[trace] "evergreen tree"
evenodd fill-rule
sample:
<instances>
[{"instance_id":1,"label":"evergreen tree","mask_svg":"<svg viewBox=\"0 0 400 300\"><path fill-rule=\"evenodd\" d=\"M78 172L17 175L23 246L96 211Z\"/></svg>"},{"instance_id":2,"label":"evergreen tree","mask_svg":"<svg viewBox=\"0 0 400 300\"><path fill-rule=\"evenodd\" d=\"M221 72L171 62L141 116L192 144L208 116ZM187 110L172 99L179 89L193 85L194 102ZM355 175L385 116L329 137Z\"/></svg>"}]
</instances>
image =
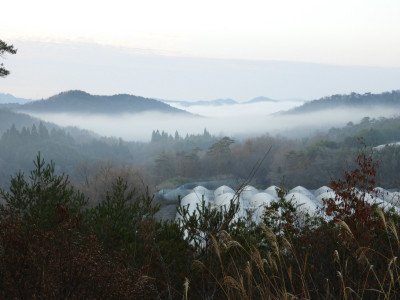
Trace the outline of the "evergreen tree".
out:
<instances>
[{"instance_id":1,"label":"evergreen tree","mask_svg":"<svg viewBox=\"0 0 400 300\"><path fill-rule=\"evenodd\" d=\"M48 229L53 226L56 218L56 209L59 208L65 209L68 214L72 217L79 216L87 202L83 194L76 192L70 184L68 176L64 174L60 175L55 175L55 164L52 162L46 164L39 152L34 163L35 169L30 172L29 180L26 180L23 172L18 172L15 177L11 177L11 183L9 191L0 188L0 197L6 201L6 205L1 205L2 211L6 210L16 215L21 214L24 220L31 224L35 224L40 228Z\"/></svg>"},{"instance_id":2,"label":"evergreen tree","mask_svg":"<svg viewBox=\"0 0 400 300\"><path fill-rule=\"evenodd\" d=\"M17 50L18 49L15 49L13 45L9 45L3 41L1 39L0 42L0 57L3 57L5 53L14 54L16 54ZM0 77L5 77L10 74L9 70L5 69L3 63L1 63L0 66Z\"/></svg>"},{"instance_id":3,"label":"evergreen tree","mask_svg":"<svg viewBox=\"0 0 400 300\"><path fill-rule=\"evenodd\" d=\"M34 139L35 138L39 135L38 134L37 128L35 124L33 124L32 127L31 131L31 135Z\"/></svg>"},{"instance_id":4,"label":"evergreen tree","mask_svg":"<svg viewBox=\"0 0 400 300\"><path fill-rule=\"evenodd\" d=\"M40 138L42 139L46 139L49 138L49 134L47 129L42 122L40 122L39 127L38 133Z\"/></svg>"},{"instance_id":5,"label":"evergreen tree","mask_svg":"<svg viewBox=\"0 0 400 300\"><path fill-rule=\"evenodd\" d=\"M230 161L232 154L230 149L230 145L235 142L234 141L234 140L228 137L224 137L212 145L209 149L208 154L214 158L216 162L217 168L217 174L220 174L222 170L226 170L226 166L229 161Z\"/></svg>"},{"instance_id":6,"label":"evergreen tree","mask_svg":"<svg viewBox=\"0 0 400 300\"><path fill-rule=\"evenodd\" d=\"M175 136L175 141L181 140L180 139L180 137L178 132L176 129Z\"/></svg>"}]
</instances>

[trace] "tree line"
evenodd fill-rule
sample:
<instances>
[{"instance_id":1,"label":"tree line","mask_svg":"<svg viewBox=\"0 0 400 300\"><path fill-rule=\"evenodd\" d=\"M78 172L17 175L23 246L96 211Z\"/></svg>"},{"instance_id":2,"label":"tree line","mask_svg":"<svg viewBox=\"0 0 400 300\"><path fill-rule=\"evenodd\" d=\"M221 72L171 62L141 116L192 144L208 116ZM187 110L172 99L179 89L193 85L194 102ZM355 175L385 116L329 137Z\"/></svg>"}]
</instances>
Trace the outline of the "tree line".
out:
<instances>
[{"instance_id":1,"label":"tree line","mask_svg":"<svg viewBox=\"0 0 400 300\"><path fill-rule=\"evenodd\" d=\"M365 118L356 124L350 123L342 128L333 128L326 133L320 133L310 138L298 140L267 135L241 140L236 140L230 137L220 137L212 135L205 129L202 134L181 136L177 131L174 136L162 131L154 130L150 143L138 142L129 142L113 138L101 138L84 131L69 128L65 129L39 122L28 127L17 127L13 125L2 133L0 142L1 181L3 188L14 169L28 171L32 158L38 150L48 157L59 162L57 172L68 172L75 184L80 184L90 176L95 176L101 166L111 166L116 169L131 169L131 173L140 174L153 191L158 187L177 188L176 184L188 182L227 179L246 179L251 172L254 166L258 165L257 172L252 174L253 184L261 188L283 182L290 187L301 185L311 189L326 185L332 180L340 176L341 172L353 164L351 159L360 147L360 140L373 154L374 158L382 163L377 174L377 183L385 188L396 188L399 184L397 174L400 170L399 148L395 146L386 147L378 151L373 146L400 141L400 118L376 119Z\"/></svg>"}]
</instances>

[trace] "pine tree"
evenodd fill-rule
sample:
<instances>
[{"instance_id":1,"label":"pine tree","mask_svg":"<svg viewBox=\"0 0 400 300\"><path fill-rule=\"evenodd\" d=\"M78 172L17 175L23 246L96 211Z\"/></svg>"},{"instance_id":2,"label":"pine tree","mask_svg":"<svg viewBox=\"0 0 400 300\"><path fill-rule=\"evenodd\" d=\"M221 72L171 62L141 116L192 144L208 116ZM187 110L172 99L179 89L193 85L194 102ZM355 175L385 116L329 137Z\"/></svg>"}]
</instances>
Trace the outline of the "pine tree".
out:
<instances>
[{"instance_id":1,"label":"pine tree","mask_svg":"<svg viewBox=\"0 0 400 300\"><path fill-rule=\"evenodd\" d=\"M15 49L13 45L9 45L3 41L1 39L0 42L0 57L4 57L5 52L6 53L15 54L17 53L17 49ZM5 77L10 74L9 70L5 69L3 63L1 63L0 66L0 77Z\"/></svg>"}]
</instances>

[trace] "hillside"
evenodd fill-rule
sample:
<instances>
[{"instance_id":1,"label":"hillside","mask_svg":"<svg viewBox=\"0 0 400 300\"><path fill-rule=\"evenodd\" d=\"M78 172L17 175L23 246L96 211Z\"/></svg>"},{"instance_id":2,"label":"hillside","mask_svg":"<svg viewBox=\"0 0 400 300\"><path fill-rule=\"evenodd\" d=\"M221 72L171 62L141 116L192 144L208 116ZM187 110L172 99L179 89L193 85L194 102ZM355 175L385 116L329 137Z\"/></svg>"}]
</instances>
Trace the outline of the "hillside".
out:
<instances>
[{"instance_id":1,"label":"hillside","mask_svg":"<svg viewBox=\"0 0 400 300\"><path fill-rule=\"evenodd\" d=\"M22 129L24 127L33 127L31 126L35 124L38 125L40 121L40 120L36 118L34 118L28 115L19 113L16 113L8 109L1 109L0 107L0 135L4 133L7 130L13 125L18 129Z\"/></svg>"},{"instance_id":2,"label":"hillside","mask_svg":"<svg viewBox=\"0 0 400 300\"><path fill-rule=\"evenodd\" d=\"M27 115L29 114L19 113L15 112L9 109L5 109L0 107L0 137L13 126L15 129L20 131L34 126L38 127L41 123L50 131L54 129L58 130L62 128L64 130L73 137L79 141L90 142L94 139L100 138L100 136L91 131L72 126L65 127L63 128L51 122L47 122L38 118Z\"/></svg>"},{"instance_id":3,"label":"hillside","mask_svg":"<svg viewBox=\"0 0 400 300\"><path fill-rule=\"evenodd\" d=\"M343 108L359 108L366 109L378 107L383 107L387 108L400 109L400 90L396 90L398 91L387 92L379 94L373 94L369 93L363 94L352 93L348 95L334 95L311 101L307 102L300 106L292 109L283 114L292 114L307 113L325 110Z\"/></svg>"},{"instance_id":4,"label":"hillside","mask_svg":"<svg viewBox=\"0 0 400 300\"><path fill-rule=\"evenodd\" d=\"M67 172L75 179L78 175L78 167L80 163L102 161L111 161L114 163L123 163L128 164L132 162L132 156L128 148L121 140L110 138L97 137L88 131L82 130L75 128L61 128L51 123L39 122L35 122L30 126L13 125L14 123L7 129L1 128L2 133L0 136L0 188L4 187L10 176L17 170L28 172L33 159L39 151L47 160L58 161L58 165L57 172Z\"/></svg>"},{"instance_id":5,"label":"hillside","mask_svg":"<svg viewBox=\"0 0 400 300\"><path fill-rule=\"evenodd\" d=\"M181 114L190 114L182 110L169 106L169 105L154 99L125 94L121 94L110 96L92 95L82 91L75 90L60 93L47 99L32 102L22 105L18 108L20 111L48 113L62 113L66 112L75 113L100 114L139 113L149 111L154 111L166 113Z\"/></svg>"}]
</instances>

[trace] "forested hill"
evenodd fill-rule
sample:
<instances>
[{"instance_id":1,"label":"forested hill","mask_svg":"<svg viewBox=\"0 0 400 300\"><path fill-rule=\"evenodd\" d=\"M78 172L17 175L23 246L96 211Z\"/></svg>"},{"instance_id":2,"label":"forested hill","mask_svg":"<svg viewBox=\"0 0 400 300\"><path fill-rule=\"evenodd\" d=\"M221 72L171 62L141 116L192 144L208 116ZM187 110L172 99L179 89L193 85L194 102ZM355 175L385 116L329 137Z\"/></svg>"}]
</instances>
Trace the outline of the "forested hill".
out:
<instances>
[{"instance_id":1,"label":"forested hill","mask_svg":"<svg viewBox=\"0 0 400 300\"><path fill-rule=\"evenodd\" d=\"M7 109L0 109L0 136L13 125L19 130L20 130L24 127L32 127L32 125L36 124L37 126L40 122L40 120L32 117L28 115L19 113L12 112L11 110Z\"/></svg>"},{"instance_id":2,"label":"forested hill","mask_svg":"<svg viewBox=\"0 0 400 300\"><path fill-rule=\"evenodd\" d=\"M23 105L18 108L20 111L35 112L60 113L65 112L75 113L104 114L137 113L149 111L154 111L166 113L183 114L189 114L188 112L172 107L169 105L154 99L125 94L121 94L110 96L92 95L82 91L75 90L61 93L44 100L34 101Z\"/></svg>"},{"instance_id":3,"label":"forested hill","mask_svg":"<svg viewBox=\"0 0 400 300\"><path fill-rule=\"evenodd\" d=\"M365 109L379 107L391 108L396 109L400 109L400 90L396 90L398 91L387 92L379 94L374 94L370 93L362 94L352 93L348 95L335 95L327 97L322 98L317 100L310 101L298 107L292 109L284 113L287 114L291 114L306 113L324 110L334 109L341 108L356 108Z\"/></svg>"}]
</instances>

